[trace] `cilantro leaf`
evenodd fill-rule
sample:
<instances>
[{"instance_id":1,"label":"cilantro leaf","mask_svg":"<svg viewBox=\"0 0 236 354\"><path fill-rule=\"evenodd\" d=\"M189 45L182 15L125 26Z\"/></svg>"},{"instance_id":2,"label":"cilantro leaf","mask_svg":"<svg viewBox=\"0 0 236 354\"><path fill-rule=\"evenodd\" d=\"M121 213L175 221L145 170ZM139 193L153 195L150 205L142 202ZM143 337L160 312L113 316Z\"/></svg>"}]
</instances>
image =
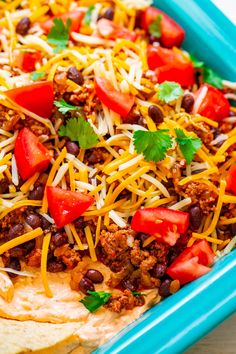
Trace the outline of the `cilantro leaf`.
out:
<instances>
[{"instance_id":1,"label":"cilantro leaf","mask_svg":"<svg viewBox=\"0 0 236 354\"><path fill-rule=\"evenodd\" d=\"M161 27L162 15L158 14L160 15L157 15L156 19L153 21L151 23L148 27L149 33L155 37L157 38L161 37Z\"/></svg>"},{"instance_id":2,"label":"cilantro leaf","mask_svg":"<svg viewBox=\"0 0 236 354\"><path fill-rule=\"evenodd\" d=\"M166 103L172 102L173 101L177 99L184 94L184 93L179 84L175 82L166 81L159 85L158 98Z\"/></svg>"},{"instance_id":3,"label":"cilantro leaf","mask_svg":"<svg viewBox=\"0 0 236 354\"><path fill-rule=\"evenodd\" d=\"M168 134L165 133L169 130L147 131L138 130L134 134L134 144L135 148L138 153L143 153L144 157L145 157L146 161L152 161L157 162L164 159L166 155L167 150L172 147L172 137Z\"/></svg>"},{"instance_id":4,"label":"cilantro leaf","mask_svg":"<svg viewBox=\"0 0 236 354\"><path fill-rule=\"evenodd\" d=\"M201 61L194 56L193 54L189 54L189 57L192 62L195 69L200 69L204 68L205 65L203 61Z\"/></svg>"},{"instance_id":5,"label":"cilantro leaf","mask_svg":"<svg viewBox=\"0 0 236 354\"><path fill-rule=\"evenodd\" d=\"M97 142L98 142L98 138L89 122L88 122L81 117L77 118L72 118L68 120L65 126L61 126L59 130L59 135L68 137L73 141L77 141L79 144L81 148L86 149L96 146Z\"/></svg>"},{"instance_id":6,"label":"cilantro leaf","mask_svg":"<svg viewBox=\"0 0 236 354\"><path fill-rule=\"evenodd\" d=\"M41 72L33 71L35 72L31 72L30 77L31 80L36 81L41 78L43 78L46 74L45 72Z\"/></svg>"},{"instance_id":7,"label":"cilantro leaf","mask_svg":"<svg viewBox=\"0 0 236 354\"><path fill-rule=\"evenodd\" d=\"M182 129L175 129L176 137L177 135L176 141L179 145L179 147L183 155L186 160L187 164L190 164L192 161L195 153L201 148L202 144L202 142L200 138L194 138L190 136L187 136Z\"/></svg>"},{"instance_id":8,"label":"cilantro leaf","mask_svg":"<svg viewBox=\"0 0 236 354\"><path fill-rule=\"evenodd\" d=\"M89 295L84 297L80 302L91 312L93 313L94 312L106 303L107 303L109 299L112 295L109 293L102 291L97 292L95 291L88 291Z\"/></svg>"},{"instance_id":9,"label":"cilantro leaf","mask_svg":"<svg viewBox=\"0 0 236 354\"><path fill-rule=\"evenodd\" d=\"M222 79L216 72L211 69L207 67L206 66L203 70L203 76L204 82L205 82L217 88L221 89L223 88L223 84Z\"/></svg>"},{"instance_id":10,"label":"cilantro leaf","mask_svg":"<svg viewBox=\"0 0 236 354\"><path fill-rule=\"evenodd\" d=\"M134 296L138 296L136 297L143 296L147 296L147 294L135 291L133 291L132 294Z\"/></svg>"},{"instance_id":11,"label":"cilantro leaf","mask_svg":"<svg viewBox=\"0 0 236 354\"><path fill-rule=\"evenodd\" d=\"M208 83L209 84L220 89L224 88L223 87L223 84L222 79L215 71L206 66L204 62L200 61L195 57L191 54L189 54L190 59L192 62L195 69L201 69L202 71L203 78L204 82Z\"/></svg>"},{"instance_id":12,"label":"cilantro leaf","mask_svg":"<svg viewBox=\"0 0 236 354\"><path fill-rule=\"evenodd\" d=\"M57 110L63 114L65 114L70 111L74 110L78 110L81 108L67 103L65 100L61 99L58 101L54 101L54 105L60 109Z\"/></svg>"},{"instance_id":13,"label":"cilantro leaf","mask_svg":"<svg viewBox=\"0 0 236 354\"><path fill-rule=\"evenodd\" d=\"M93 11L95 7L94 5L90 6L89 6L85 14L84 19L84 24L87 26L89 26L91 21L91 16Z\"/></svg>"},{"instance_id":14,"label":"cilantro leaf","mask_svg":"<svg viewBox=\"0 0 236 354\"><path fill-rule=\"evenodd\" d=\"M48 37L48 43L55 45L54 52L57 53L66 48L67 45L69 40L69 32L71 24L71 19L68 19L65 25L64 24L62 19L60 18L54 18L53 23L54 21L54 26L53 26L48 34L47 39Z\"/></svg>"}]
</instances>

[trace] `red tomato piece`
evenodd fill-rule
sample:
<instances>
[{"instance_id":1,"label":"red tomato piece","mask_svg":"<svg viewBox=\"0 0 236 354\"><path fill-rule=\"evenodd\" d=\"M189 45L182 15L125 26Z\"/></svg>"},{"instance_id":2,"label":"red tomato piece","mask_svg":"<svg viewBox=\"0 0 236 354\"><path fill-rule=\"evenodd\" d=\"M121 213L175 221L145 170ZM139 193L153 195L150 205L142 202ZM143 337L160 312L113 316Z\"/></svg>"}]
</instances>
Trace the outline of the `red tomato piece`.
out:
<instances>
[{"instance_id":1,"label":"red tomato piece","mask_svg":"<svg viewBox=\"0 0 236 354\"><path fill-rule=\"evenodd\" d=\"M162 11L158 9L153 7L148 7L142 14L141 20L141 24L142 28L148 32L148 28L151 23L156 19L158 15L162 16L161 23L160 28L161 26L161 35L160 39L161 43L164 47L171 48L174 46L181 46L185 36L185 32L181 26L166 14Z\"/></svg>"},{"instance_id":2,"label":"red tomato piece","mask_svg":"<svg viewBox=\"0 0 236 354\"><path fill-rule=\"evenodd\" d=\"M21 69L26 72L31 72L35 70L35 66L37 62L41 59L41 53L38 51L32 51L34 52L28 51L21 51L15 58L15 65Z\"/></svg>"},{"instance_id":3,"label":"red tomato piece","mask_svg":"<svg viewBox=\"0 0 236 354\"><path fill-rule=\"evenodd\" d=\"M206 93L202 100L202 101L196 113L198 113L201 115L209 118L216 121L219 121L229 116L230 109L230 105L228 100L227 100L222 92L218 89L208 84L203 84L198 90L195 94L195 102L202 93L203 88L205 91L206 89Z\"/></svg>"},{"instance_id":4,"label":"red tomato piece","mask_svg":"<svg viewBox=\"0 0 236 354\"><path fill-rule=\"evenodd\" d=\"M40 23L41 26L43 30L47 33L49 32L54 25L54 21L53 23L54 18L60 18L62 19L64 24L66 24L67 20L70 19L71 19L70 33L73 32L79 32L82 20L85 14L79 11L72 11L70 12L56 16L55 16L44 22Z\"/></svg>"},{"instance_id":5,"label":"red tomato piece","mask_svg":"<svg viewBox=\"0 0 236 354\"><path fill-rule=\"evenodd\" d=\"M157 208L145 208L137 210L132 219L131 226L132 229L137 232L143 232L149 234L158 238L158 240L165 242L173 246L181 234L185 234L189 226L189 213L174 210L166 208L159 207Z\"/></svg>"},{"instance_id":6,"label":"red tomato piece","mask_svg":"<svg viewBox=\"0 0 236 354\"><path fill-rule=\"evenodd\" d=\"M134 104L134 100L135 100L134 96L117 91L112 85L106 78L99 77L95 77L95 90L98 97L102 103L115 112L119 114L124 117L127 116L131 109Z\"/></svg>"},{"instance_id":7,"label":"red tomato piece","mask_svg":"<svg viewBox=\"0 0 236 354\"><path fill-rule=\"evenodd\" d=\"M167 273L170 277L174 279L179 280L182 285L197 279L198 278L207 273L210 271L210 268L200 264L199 261L198 257L193 257L193 258L178 263L174 266L170 266L167 271Z\"/></svg>"},{"instance_id":8,"label":"red tomato piece","mask_svg":"<svg viewBox=\"0 0 236 354\"><path fill-rule=\"evenodd\" d=\"M158 82L161 83L165 81L173 81L178 82L182 86L186 87L194 85L194 68L192 62L183 54L170 49L163 48L159 46L155 45L149 45L147 52L147 59L150 70L155 70L157 77Z\"/></svg>"},{"instance_id":9,"label":"red tomato piece","mask_svg":"<svg viewBox=\"0 0 236 354\"><path fill-rule=\"evenodd\" d=\"M127 29L114 23L113 21L103 18L98 21L97 25L97 29L100 35L105 38L114 40L117 38L123 38L131 41L135 41L137 37L137 35L134 31L130 31Z\"/></svg>"},{"instance_id":10,"label":"red tomato piece","mask_svg":"<svg viewBox=\"0 0 236 354\"><path fill-rule=\"evenodd\" d=\"M226 185L226 190L231 191L236 195L236 164L235 164L231 166L228 171L226 178L227 186Z\"/></svg>"},{"instance_id":11,"label":"red tomato piece","mask_svg":"<svg viewBox=\"0 0 236 354\"><path fill-rule=\"evenodd\" d=\"M3 93L10 99L20 106L44 118L49 118L52 112L54 98L53 87L53 83L48 81L49 82L37 82L30 85L25 86L9 90Z\"/></svg>"},{"instance_id":12,"label":"red tomato piece","mask_svg":"<svg viewBox=\"0 0 236 354\"><path fill-rule=\"evenodd\" d=\"M45 171L48 167L51 159L50 152L45 148L43 144L41 144L37 136L36 136L27 128L23 128L19 133L17 137L14 152L15 157L17 166L19 173L23 180L26 180L37 172L41 172Z\"/></svg>"},{"instance_id":13,"label":"red tomato piece","mask_svg":"<svg viewBox=\"0 0 236 354\"><path fill-rule=\"evenodd\" d=\"M192 246L185 249L173 262L167 269L167 274L174 279L178 279L182 285L183 284L192 281L210 271L209 266L213 263L214 259L214 254L209 244L206 240L202 240L198 242L195 242Z\"/></svg>"},{"instance_id":14,"label":"red tomato piece","mask_svg":"<svg viewBox=\"0 0 236 354\"><path fill-rule=\"evenodd\" d=\"M62 189L61 188L48 186L47 189L47 195L49 210L51 215L55 222L57 227L62 227L66 225L76 219L83 214L94 201L94 199L88 195L85 195L81 193Z\"/></svg>"}]
</instances>

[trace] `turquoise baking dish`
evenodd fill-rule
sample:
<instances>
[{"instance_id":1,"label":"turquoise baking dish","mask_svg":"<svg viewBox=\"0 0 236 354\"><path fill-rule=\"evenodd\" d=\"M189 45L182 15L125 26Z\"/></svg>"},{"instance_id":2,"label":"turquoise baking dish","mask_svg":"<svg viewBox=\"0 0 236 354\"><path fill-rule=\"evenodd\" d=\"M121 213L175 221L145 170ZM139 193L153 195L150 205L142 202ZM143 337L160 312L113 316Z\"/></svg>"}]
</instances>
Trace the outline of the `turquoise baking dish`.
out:
<instances>
[{"instance_id":1,"label":"turquoise baking dish","mask_svg":"<svg viewBox=\"0 0 236 354\"><path fill-rule=\"evenodd\" d=\"M148 311L139 319L127 327L111 340L94 352L98 354L144 354L148 353L155 354L175 354L182 353L193 344L236 311L236 249L216 263L211 272L186 286L176 293ZM236 82L236 28L214 5L210 0L160 0L153 3L175 19L185 28L187 35L184 44L184 48L192 53L215 70L226 79Z\"/></svg>"}]
</instances>

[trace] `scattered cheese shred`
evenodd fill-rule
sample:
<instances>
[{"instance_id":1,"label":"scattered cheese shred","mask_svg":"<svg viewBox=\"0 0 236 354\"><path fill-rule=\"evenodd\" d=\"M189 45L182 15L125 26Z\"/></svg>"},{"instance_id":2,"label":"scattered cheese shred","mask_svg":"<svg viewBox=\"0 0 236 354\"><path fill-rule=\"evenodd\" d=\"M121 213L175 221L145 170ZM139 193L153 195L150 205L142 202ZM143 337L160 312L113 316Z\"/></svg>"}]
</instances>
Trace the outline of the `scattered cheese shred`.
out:
<instances>
[{"instance_id":1,"label":"scattered cheese shred","mask_svg":"<svg viewBox=\"0 0 236 354\"><path fill-rule=\"evenodd\" d=\"M40 228L36 228L36 229L20 236L13 239L5 243L0 246L0 255L9 250L13 248L31 240L43 234L43 230Z\"/></svg>"},{"instance_id":2,"label":"scattered cheese shred","mask_svg":"<svg viewBox=\"0 0 236 354\"><path fill-rule=\"evenodd\" d=\"M27 180L26 181L21 187L20 189L23 193L27 193L37 180L40 174L41 173L37 172Z\"/></svg>"},{"instance_id":3,"label":"scattered cheese shred","mask_svg":"<svg viewBox=\"0 0 236 354\"><path fill-rule=\"evenodd\" d=\"M41 201L33 200L23 200L18 202L17 202L11 207L3 211L0 215L0 220L4 218L7 214L16 209L27 206L41 206Z\"/></svg>"},{"instance_id":4,"label":"scattered cheese shred","mask_svg":"<svg viewBox=\"0 0 236 354\"><path fill-rule=\"evenodd\" d=\"M213 218L210 225L202 234L194 233L193 234L194 237L201 238L205 238L211 234L215 230L217 223L219 219L220 214L223 202L223 198L226 186L226 182L225 180L221 180L220 185L219 195L215 211ZM223 243L218 240L217 241L218 242ZM216 244L216 240L215 242Z\"/></svg>"},{"instance_id":5,"label":"scattered cheese shred","mask_svg":"<svg viewBox=\"0 0 236 354\"><path fill-rule=\"evenodd\" d=\"M89 249L91 259L95 262L96 260L97 262L97 258L95 250L95 246L93 240L92 234L89 226L86 226L84 230L85 232L86 237Z\"/></svg>"},{"instance_id":6,"label":"scattered cheese shred","mask_svg":"<svg viewBox=\"0 0 236 354\"><path fill-rule=\"evenodd\" d=\"M213 167L206 170L197 174L192 175L187 177L180 180L178 184L181 186L192 181L195 181L202 178L209 176L211 174L217 173L218 171L217 167Z\"/></svg>"},{"instance_id":7,"label":"scattered cheese shred","mask_svg":"<svg viewBox=\"0 0 236 354\"><path fill-rule=\"evenodd\" d=\"M46 190L47 189L46 187L51 185L54 178L57 172L62 161L65 159L67 152L66 148L63 148L61 152L55 161L50 171L46 184L44 194L41 211L44 213L47 213L48 207L47 195Z\"/></svg>"},{"instance_id":8,"label":"scattered cheese shred","mask_svg":"<svg viewBox=\"0 0 236 354\"><path fill-rule=\"evenodd\" d=\"M84 247L76 230L74 225L73 224L69 224L70 229L72 233L79 248L79 250L84 250Z\"/></svg>"},{"instance_id":9,"label":"scattered cheese shred","mask_svg":"<svg viewBox=\"0 0 236 354\"><path fill-rule=\"evenodd\" d=\"M47 297L52 298L53 296L53 294L49 286L47 276L47 261L49 246L51 237L51 233L49 233L44 236L43 241L42 251L41 260L41 275L43 284L45 291L45 293Z\"/></svg>"}]
</instances>

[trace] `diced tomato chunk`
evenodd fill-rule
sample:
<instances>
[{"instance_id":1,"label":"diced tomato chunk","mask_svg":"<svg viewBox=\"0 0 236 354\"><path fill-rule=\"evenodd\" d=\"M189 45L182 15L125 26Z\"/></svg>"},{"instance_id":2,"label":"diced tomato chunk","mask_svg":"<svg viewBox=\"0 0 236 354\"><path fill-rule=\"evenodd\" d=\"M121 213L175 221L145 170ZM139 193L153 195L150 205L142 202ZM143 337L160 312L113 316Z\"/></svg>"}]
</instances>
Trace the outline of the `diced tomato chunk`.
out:
<instances>
[{"instance_id":1,"label":"diced tomato chunk","mask_svg":"<svg viewBox=\"0 0 236 354\"><path fill-rule=\"evenodd\" d=\"M198 99L204 92L205 91L206 92L204 96L201 101L200 105L195 113L197 113L205 117L207 117L211 119L216 121L220 121L225 118L229 116L230 109L230 105L229 102L222 92L218 89L208 84L203 84L198 90L195 94L195 101L196 103Z\"/></svg>"},{"instance_id":2,"label":"diced tomato chunk","mask_svg":"<svg viewBox=\"0 0 236 354\"><path fill-rule=\"evenodd\" d=\"M71 19L70 33L73 32L79 32L82 20L85 14L79 11L72 11L70 12L56 16L55 16L44 22L40 23L41 26L43 30L47 33L49 32L54 25L54 21L53 23L54 18L60 18L62 19L64 24L66 24L67 20L70 19Z\"/></svg>"},{"instance_id":3,"label":"diced tomato chunk","mask_svg":"<svg viewBox=\"0 0 236 354\"><path fill-rule=\"evenodd\" d=\"M31 72L35 70L36 68L35 66L37 62L39 62L41 58L41 53L38 51L20 51L15 57L14 63L17 67L26 72Z\"/></svg>"},{"instance_id":4,"label":"diced tomato chunk","mask_svg":"<svg viewBox=\"0 0 236 354\"><path fill-rule=\"evenodd\" d=\"M206 240L202 240L198 242L195 242L192 246L185 249L173 262L167 269L167 274L174 279L179 280L181 284L187 283L196 279L210 271L209 266L213 263L214 259L214 254L209 244Z\"/></svg>"},{"instance_id":5,"label":"diced tomato chunk","mask_svg":"<svg viewBox=\"0 0 236 354\"><path fill-rule=\"evenodd\" d=\"M181 234L185 234L189 226L189 213L174 210L166 208L159 207L157 208L145 208L137 210L132 218L131 227L134 231L139 232L144 232L153 236L157 237L158 240L169 244L172 246L176 243Z\"/></svg>"},{"instance_id":6,"label":"diced tomato chunk","mask_svg":"<svg viewBox=\"0 0 236 354\"><path fill-rule=\"evenodd\" d=\"M232 164L227 173L226 180L227 183L226 190L229 191L233 192L236 196L236 164Z\"/></svg>"},{"instance_id":7,"label":"diced tomato chunk","mask_svg":"<svg viewBox=\"0 0 236 354\"><path fill-rule=\"evenodd\" d=\"M130 31L124 27L120 26L116 24L113 21L103 18L97 22L97 29L99 34L104 38L111 39L115 40L117 38L121 38L126 39L131 41L135 41L137 37L137 35L134 31Z\"/></svg>"},{"instance_id":8,"label":"diced tomato chunk","mask_svg":"<svg viewBox=\"0 0 236 354\"><path fill-rule=\"evenodd\" d=\"M51 159L50 152L45 148L43 144L41 144L37 136L36 136L27 128L23 128L19 133L17 137L14 152L15 157L17 166L19 173L23 180L26 180L37 172L41 172L45 171L48 167Z\"/></svg>"},{"instance_id":9,"label":"diced tomato chunk","mask_svg":"<svg viewBox=\"0 0 236 354\"><path fill-rule=\"evenodd\" d=\"M53 83L48 81L49 82L37 82L30 85L12 89L5 92L4 93L9 99L13 101L20 106L44 118L48 118L51 116L53 105L54 98L53 87Z\"/></svg>"},{"instance_id":10,"label":"diced tomato chunk","mask_svg":"<svg viewBox=\"0 0 236 354\"><path fill-rule=\"evenodd\" d=\"M98 97L101 101L102 103L115 112L119 114L124 117L127 116L131 109L134 104L134 96L117 91L112 85L106 78L99 77L95 77L95 90Z\"/></svg>"},{"instance_id":11,"label":"diced tomato chunk","mask_svg":"<svg viewBox=\"0 0 236 354\"><path fill-rule=\"evenodd\" d=\"M61 188L48 186L46 191L47 195L49 210L51 215L55 222L57 227L62 227L70 223L76 219L84 213L94 201L94 200L91 196L80 193L62 189Z\"/></svg>"},{"instance_id":12,"label":"diced tomato chunk","mask_svg":"<svg viewBox=\"0 0 236 354\"><path fill-rule=\"evenodd\" d=\"M185 32L181 26L170 17L162 11L158 9L153 7L149 7L142 13L141 24L142 28L148 32L149 28L149 26L158 16L162 16L161 21L161 35L160 39L161 43L164 47L171 48L174 46L178 46L177 47L181 46L185 36Z\"/></svg>"},{"instance_id":13,"label":"diced tomato chunk","mask_svg":"<svg viewBox=\"0 0 236 354\"><path fill-rule=\"evenodd\" d=\"M158 82L161 83L165 81L173 81L178 82L182 86L186 87L194 85L194 68L192 62L181 52L177 52L171 49L163 48L157 45L149 45L147 52L147 59L150 70L155 70L157 77Z\"/></svg>"}]
</instances>

